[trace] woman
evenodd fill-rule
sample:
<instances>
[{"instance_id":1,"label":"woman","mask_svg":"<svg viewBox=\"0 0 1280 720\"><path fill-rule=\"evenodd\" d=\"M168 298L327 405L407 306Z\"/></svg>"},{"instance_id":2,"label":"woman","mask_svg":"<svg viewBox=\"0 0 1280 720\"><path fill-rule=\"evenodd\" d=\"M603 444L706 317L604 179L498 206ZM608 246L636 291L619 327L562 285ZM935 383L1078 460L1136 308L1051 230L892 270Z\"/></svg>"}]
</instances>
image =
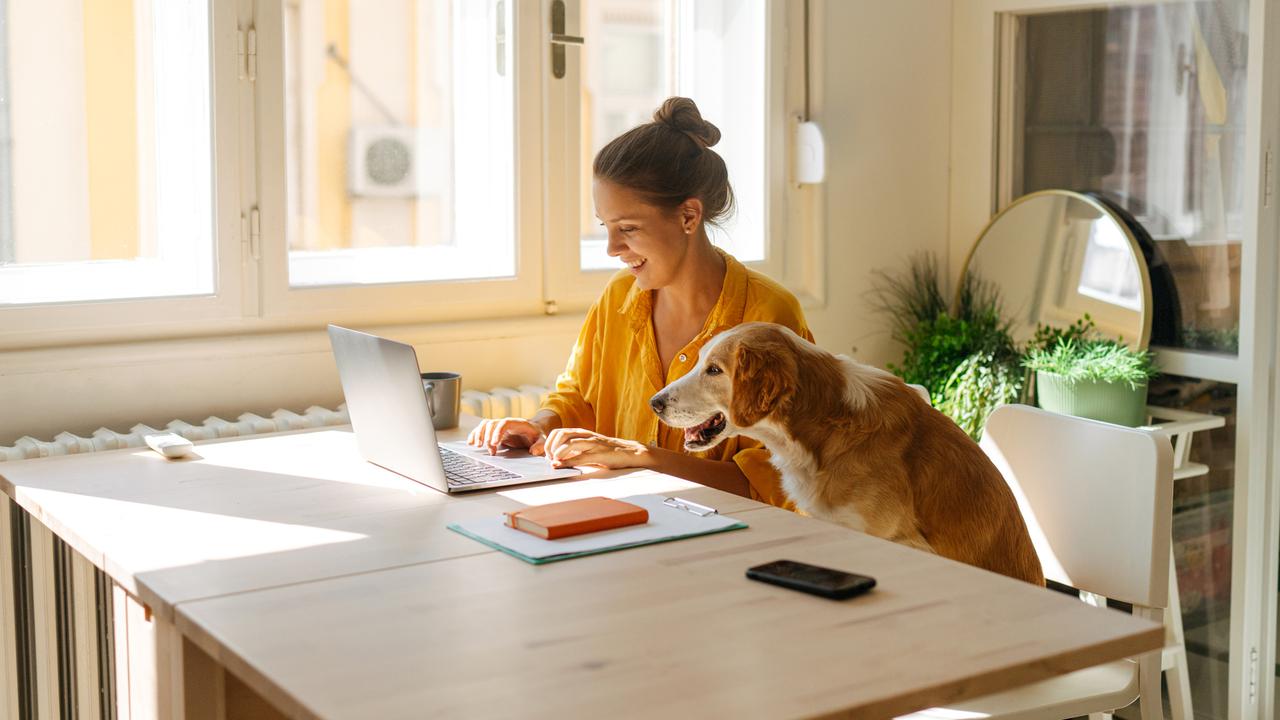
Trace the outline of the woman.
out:
<instances>
[{"instance_id":1,"label":"woman","mask_svg":"<svg viewBox=\"0 0 1280 720\"><path fill-rule=\"evenodd\" d=\"M732 209L733 197L724 160L710 148L721 138L718 128L703 119L692 99L670 97L655 114L653 122L632 129L607 144L593 160L595 212L608 234L608 253L629 267L615 276L589 312L567 366L546 404L532 419L486 420L469 435L469 443L495 452L502 447L527 447L533 454L546 454L554 465L617 468L648 468L777 505L787 502L766 449L745 438L731 438L705 453L684 453L682 431L661 425L647 404L650 396L694 367L700 348L715 334L745 321L779 322L812 341L796 299L777 283L751 270L710 243L705 225L721 222Z\"/></svg>"}]
</instances>

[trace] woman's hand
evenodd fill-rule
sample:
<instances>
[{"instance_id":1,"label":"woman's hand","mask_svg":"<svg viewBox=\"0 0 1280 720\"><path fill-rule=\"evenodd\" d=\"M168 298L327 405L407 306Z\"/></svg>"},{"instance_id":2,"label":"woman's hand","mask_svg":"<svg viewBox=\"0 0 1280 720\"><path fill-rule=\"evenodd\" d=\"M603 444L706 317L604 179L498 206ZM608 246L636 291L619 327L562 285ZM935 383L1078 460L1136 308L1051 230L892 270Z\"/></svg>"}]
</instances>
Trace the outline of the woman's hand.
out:
<instances>
[{"instance_id":1,"label":"woman's hand","mask_svg":"<svg viewBox=\"0 0 1280 720\"><path fill-rule=\"evenodd\" d=\"M653 461L651 450L647 445L634 441L610 437L581 428L560 428L552 431L546 438L545 452L554 467L578 467L587 466L611 469L650 467Z\"/></svg>"},{"instance_id":2,"label":"woman's hand","mask_svg":"<svg viewBox=\"0 0 1280 720\"><path fill-rule=\"evenodd\" d=\"M522 418L485 419L469 434L467 441L469 445L486 449L491 454L495 454L503 448L527 448L532 455L543 455L546 437L539 426Z\"/></svg>"}]
</instances>

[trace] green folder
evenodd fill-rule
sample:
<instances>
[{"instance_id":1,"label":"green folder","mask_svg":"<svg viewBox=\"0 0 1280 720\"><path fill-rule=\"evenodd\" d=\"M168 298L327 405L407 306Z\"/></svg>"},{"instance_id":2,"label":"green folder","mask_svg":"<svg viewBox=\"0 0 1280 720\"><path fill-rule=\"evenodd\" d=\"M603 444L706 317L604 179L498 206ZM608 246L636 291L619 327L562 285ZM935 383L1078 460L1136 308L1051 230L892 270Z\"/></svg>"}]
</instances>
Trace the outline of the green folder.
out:
<instances>
[{"instance_id":1,"label":"green folder","mask_svg":"<svg viewBox=\"0 0 1280 720\"><path fill-rule=\"evenodd\" d=\"M506 526L502 516L484 517L447 525L448 529L531 564L544 564L568 559L747 528L747 524L735 519L717 514L701 515L664 503L665 497L658 495L641 495L620 499L646 508L649 512L649 523L553 540L546 540Z\"/></svg>"}]
</instances>

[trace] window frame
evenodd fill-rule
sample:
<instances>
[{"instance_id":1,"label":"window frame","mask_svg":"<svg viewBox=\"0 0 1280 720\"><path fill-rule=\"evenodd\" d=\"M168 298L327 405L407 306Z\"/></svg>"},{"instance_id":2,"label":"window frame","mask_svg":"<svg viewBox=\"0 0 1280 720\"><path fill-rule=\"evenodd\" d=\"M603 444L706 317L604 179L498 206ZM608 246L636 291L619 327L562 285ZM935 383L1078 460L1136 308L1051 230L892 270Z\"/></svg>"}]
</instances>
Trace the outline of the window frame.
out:
<instances>
[{"instance_id":1,"label":"window frame","mask_svg":"<svg viewBox=\"0 0 1280 720\"><path fill-rule=\"evenodd\" d=\"M816 223L814 187L796 185L791 179L790 142L803 109L803 62L792 61L804 50L803 4L766 0L766 156L765 259L744 264L781 281L809 308L825 300L820 269L823 261ZM544 155L545 187L564 188L560 198L547 202L546 291L543 300L548 313L585 310L600 294L607 283L622 266L606 270L581 270L578 220L580 149L579 138L581 59L578 48L568 48L565 78L553 79L545 72L542 78L549 127L563 127L563 132L548 133ZM580 0L566 0L566 34L581 35ZM549 17L550 0L542 0L545 17Z\"/></svg>"},{"instance_id":2,"label":"window frame","mask_svg":"<svg viewBox=\"0 0 1280 720\"><path fill-rule=\"evenodd\" d=\"M586 310L614 271L579 272L576 193L564 192L554 204L546 188L565 187L567 154L559 153L574 129L565 124L566 88L571 87L575 115L579 66L576 48L568 48L568 74L563 81L551 79L547 46L551 1L512 2L514 23L506 38L514 44L516 133L515 186L516 274L513 278L423 282L360 286L289 287L286 229L284 59L284 0L209 2L212 101L214 284L210 295L0 306L0 350L189 337L221 337L246 332L262 333L320 329L328 322L378 326L525 318ZM821 236L822 186L799 186L790 179L791 139L804 102L802 4L769 0L766 30L768 119L766 261L748 264L791 288L805 307L821 307L825 300L825 254ZM569 0L568 33L578 29L577 0ZM811 64L820 78L821 48L810 46ZM821 3L814 3L814 24L820 23Z\"/></svg>"},{"instance_id":3,"label":"window frame","mask_svg":"<svg viewBox=\"0 0 1280 720\"><path fill-rule=\"evenodd\" d=\"M243 251L239 230L240 207L238 201L241 181L239 149L242 115L240 107L239 60L236 37L238 16L248 4L208 1L209 17L212 158L213 286L212 294L128 299L94 300L0 306L0 349L191 334L192 325L205 328L228 327L242 316L243 275L231 269L240 267ZM89 262L82 268L67 268L68 275L93 270Z\"/></svg>"},{"instance_id":4,"label":"window frame","mask_svg":"<svg viewBox=\"0 0 1280 720\"><path fill-rule=\"evenodd\" d=\"M536 314L538 310L542 192L536 177L542 130L537 92L528 92L542 66L533 4L513 2L514 32L508 32L508 40L513 43L515 98L515 277L508 278L402 283L373 285L289 286L289 252L286 231L286 196L283 2L259 2L256 26L260 38L277 38L281 41L259 42L258 77L256 85L258 158L254 166L261 180L259 195L250 205L259 209L262 240L260 265L261 317L294 325L411 323Z\"/></svg>"}]
</instances>

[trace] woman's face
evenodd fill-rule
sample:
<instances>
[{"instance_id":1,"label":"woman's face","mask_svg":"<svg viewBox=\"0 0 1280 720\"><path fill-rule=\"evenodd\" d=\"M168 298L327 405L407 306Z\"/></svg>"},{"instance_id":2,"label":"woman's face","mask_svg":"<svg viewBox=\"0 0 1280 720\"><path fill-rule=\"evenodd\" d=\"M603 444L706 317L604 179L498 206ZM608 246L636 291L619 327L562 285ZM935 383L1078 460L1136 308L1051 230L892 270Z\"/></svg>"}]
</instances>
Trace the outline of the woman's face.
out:
<instances>
[{"instance_id":1,"label":"woman's face","mask_svg":"<svg viewBox=\"0 0 1280 720\"><path fill-rule=\"evenodd\" d=\"M649 204L636 191L597 177L592 184L596 215L607 232L609 256L618 258L628 266L635 277L637 286L644 290L666 287L673 282L693 242L701 217L701 201L692 198L673 211Z\"/></svg>"}]
</instances>

